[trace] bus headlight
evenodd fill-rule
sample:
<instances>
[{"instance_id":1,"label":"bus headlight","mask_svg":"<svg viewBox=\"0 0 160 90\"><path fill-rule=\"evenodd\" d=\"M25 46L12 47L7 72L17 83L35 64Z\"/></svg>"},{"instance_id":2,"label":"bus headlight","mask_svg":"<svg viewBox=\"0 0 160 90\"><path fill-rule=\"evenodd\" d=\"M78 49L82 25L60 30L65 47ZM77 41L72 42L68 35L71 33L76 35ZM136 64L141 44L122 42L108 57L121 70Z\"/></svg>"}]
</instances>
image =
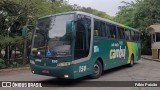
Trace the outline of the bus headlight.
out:
<instances>
[{"instance_id":1,"label":"bus headlight","mask_svg":"<svg viewBox=\"0 0 160 90\"><path fill-rule=\"evenodd\" d=\"M69 76L68 75L64 75L64 78L69 78Z\"/></svg>"},{"instance_id":2,"label":"bus headlight","mask_svg":"<svg viewBox=\"0 0 160 90\"><path fill-rule=\"evenodd\" d=\"M35 61L31 60L30 59L30 64L35 64Z\"/></svg>"},{"instance_id":3,"label":"bus headlight","mask_svg":"<svg viewBox=\"0 0 160 90\"><path fill-rule=\"evenodd\" d=\"M71 62L60 62L62 63L58 63L57 66L67 66L71 65Z\"/></svg>"}]
</instances>

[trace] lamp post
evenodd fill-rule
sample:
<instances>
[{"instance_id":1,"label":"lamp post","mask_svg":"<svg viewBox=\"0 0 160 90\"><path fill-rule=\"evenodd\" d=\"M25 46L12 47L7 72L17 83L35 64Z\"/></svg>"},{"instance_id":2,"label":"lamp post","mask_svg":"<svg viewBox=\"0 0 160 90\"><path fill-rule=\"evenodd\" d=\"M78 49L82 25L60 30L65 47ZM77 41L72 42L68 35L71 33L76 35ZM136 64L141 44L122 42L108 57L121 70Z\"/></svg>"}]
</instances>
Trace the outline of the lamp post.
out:
<instances>
[{"instance_id":1,"label":"lamp post","mask_svg":"<svg viewBox=\"0 0 160 90\"><path fill-rule=\"evenodd\" d=\"M10 62L10 45L8 45L7 52L8 52L7 55L8 53L7 57L8 61L8 65ZM8 38L9 38L10 26L8 29Z\"/></svg>"},{"instance_id":2,"label":"lamp post","mask_svg":"<svg viewBox=\"0 0 160 90\"><path fill-rule=\"evenodd\" d=\"M9 64L9 58L10 60L9 53L9 48L10 46L8 44L7 49L7 61L8 59L7 64ZM7 30L7 36L9 39L10 26ZM8 22L9 21L6 17L5 21ZM7 25L8 27L8 24Z\"/></svg>"}]
</instances>

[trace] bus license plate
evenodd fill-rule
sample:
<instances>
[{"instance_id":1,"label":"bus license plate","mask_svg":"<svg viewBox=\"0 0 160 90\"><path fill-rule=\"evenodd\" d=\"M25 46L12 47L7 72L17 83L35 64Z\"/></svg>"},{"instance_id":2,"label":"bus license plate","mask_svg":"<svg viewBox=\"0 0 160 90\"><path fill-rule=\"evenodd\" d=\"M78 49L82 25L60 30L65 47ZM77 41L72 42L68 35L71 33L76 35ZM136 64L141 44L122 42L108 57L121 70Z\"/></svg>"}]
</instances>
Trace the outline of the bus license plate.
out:
<instances>
[{"instance_id":1,"label":"bus license plate","mask_svg":"<svg viewBox=\"0 0 160 90\"><path fill-rule=\"evenodd\" d=\"M42 70L42 73L47 73L48 75L49 71L47 70Z\"/></svg>"}]
</instances>

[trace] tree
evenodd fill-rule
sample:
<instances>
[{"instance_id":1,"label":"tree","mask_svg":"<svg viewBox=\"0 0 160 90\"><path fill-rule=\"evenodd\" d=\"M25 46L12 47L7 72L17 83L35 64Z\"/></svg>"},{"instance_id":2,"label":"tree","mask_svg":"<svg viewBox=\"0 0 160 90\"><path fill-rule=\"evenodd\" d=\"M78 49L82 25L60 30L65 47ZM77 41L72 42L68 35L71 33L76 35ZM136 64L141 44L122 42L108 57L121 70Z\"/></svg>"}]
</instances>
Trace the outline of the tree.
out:
<instances>
[{"instance_id":1,"label":"tree","mask_svg":"<svg viewBox=\"0 0 160 90\"><path fill-rule=\"evenodd\" d=\"M142 34L141 36L141 40L143 44L142 45L142 49L145 50L147 49L145 48L150 48L151 44L150 46L150 36L149 38L147 31L146 33L146 28L151 25L156 23L160 23L160 5L159 7L160 1L158 0L137 0L134 2L129 3L127 2L122 2L125 3L125 6L121 6L120 9L120 10L117 14L115 18L115 22L116 21L129 26L132 27L136 28L140 30ZM143 51L141 52L145 52L147 51Z\"/></svg>"},{"instance_id":2,"label":"tree","mask_svg":"<svg viewBox=\"0 0 160 90\"><path fill-rule=\"evenodd\" d=\"M73 11L81 11L92 14L99 16L103 18L104 18L108 19L113 20L113 17L112 17L104 12L102 11L97 10L90 7L83 7L76 5L78 4L73 4L75 5L72 5Z\"/></svg>"},{"instance_id":3,"label":"tree","mask_svg":"<svg viewBox=\"0 0 160 90\"><path fill-rule=\"evenodd\" d=\"M1 6L0 10L1 14L0 12L0 18L1 16L0 21L0 31L1 29L0 34L1 38L0 45L1 46L0 51L5 48L5 57L3 58L8 59L6 58L11 56L9 55L8 57L8 50L11 52L9 49L9 47L12 47L10 46L13 42L13 37L8 37L13 33L11 33L10 29L11 31L11 27L16 19L15 16L15 14L16 16L18 12L17 12L19 7L21 6L17 4L16 5L13 1L3 0L1 1L0 2L0 8ZM2 58L2 55L1 56Z\"/></svg>"},{"instance_id":4,"label":"tree","mask_svg":"<svg viewBox=\"0 0 160 90\"><path fill-rule=\"evenodd\" d=\"M89 7L85 8L86 7L81 7L77 5L70 5L67 0L0 0L0 39L0 51L2 50L2 49L5 50L5 56L3 57L1 53L1 52L0 53L0 57L5 59L6 63L8 60L8 56L11 57L12 51L13 50L16 48L18 48L22 53L23 51L23 39L21 35L21 31L22 27L26 25L26 23L34 25L35 24L37 19L40 17L57 13L72 11L82 11L97 15L104 18L112 19L112 17L108 15L104 12L93 9ZM27 40L28 44L31 44L31 41L32 31L28 31L28 36ZM27 22L27 21L29 16L30 17L32 18L29 18L29 22ZM30 45L26 45L29 46L31 46ZM30 48L28 47L27 47L28 49Z\"/></svg>"}]
</instances>

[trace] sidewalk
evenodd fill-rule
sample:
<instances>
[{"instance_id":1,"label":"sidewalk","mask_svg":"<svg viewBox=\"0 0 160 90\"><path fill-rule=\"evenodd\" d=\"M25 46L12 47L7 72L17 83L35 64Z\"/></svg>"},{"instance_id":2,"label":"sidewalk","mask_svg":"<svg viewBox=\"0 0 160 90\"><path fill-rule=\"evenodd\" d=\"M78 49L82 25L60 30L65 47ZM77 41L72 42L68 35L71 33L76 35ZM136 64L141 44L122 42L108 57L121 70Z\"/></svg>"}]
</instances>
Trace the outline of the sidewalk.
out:
<instances>
[{"instance_id":1,"label":"sidewalk","mask_svg":"<svg viewBox=\"0 0 160 90\"><path fill-rule=\"evenodd\" d=\"M144 59L149 60L156 61L160 62L160 59L153 59L151 55L141 55L141 58Z\"/></svg>"},{"instance_id":2,"label":"sidewalk","mask_svg":"<svg viewBox=\"0 0 160 90\"><path fill-rule=\"evenodd\" d=\"M27 67L20 67L18 68L10 68L4 69L0 69L0 72L5 72L12 71L25 70L29 70L31 68Z\"/></svg>"}]
</instances>

